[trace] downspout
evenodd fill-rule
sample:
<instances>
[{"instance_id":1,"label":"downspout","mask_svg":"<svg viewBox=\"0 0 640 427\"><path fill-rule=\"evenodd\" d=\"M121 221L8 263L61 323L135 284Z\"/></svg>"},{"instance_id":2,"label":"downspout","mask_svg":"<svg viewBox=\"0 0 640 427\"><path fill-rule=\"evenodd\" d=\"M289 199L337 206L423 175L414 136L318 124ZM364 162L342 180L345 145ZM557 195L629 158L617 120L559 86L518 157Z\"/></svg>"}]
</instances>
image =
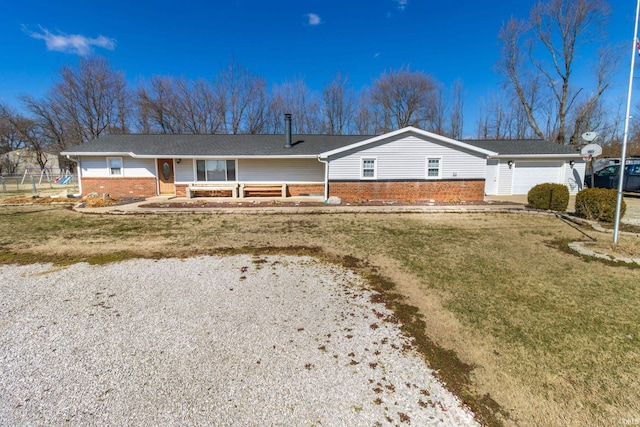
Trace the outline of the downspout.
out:
<instances>
[{"instance_id":1,"label":"downspout","mask_svg":"<svg viewBox=\"0 0 640 427\"><path fill-rule=\"evenodd\" d=\"M324 164L325 164L325 168L324 187L324 202L327 203L328 199L328 194L329 190L328 183L328 174L329 164L328 159L326 160L322 160L319 154L317 158L319 160L318 161Z\"/></svg>"}]
</instances>

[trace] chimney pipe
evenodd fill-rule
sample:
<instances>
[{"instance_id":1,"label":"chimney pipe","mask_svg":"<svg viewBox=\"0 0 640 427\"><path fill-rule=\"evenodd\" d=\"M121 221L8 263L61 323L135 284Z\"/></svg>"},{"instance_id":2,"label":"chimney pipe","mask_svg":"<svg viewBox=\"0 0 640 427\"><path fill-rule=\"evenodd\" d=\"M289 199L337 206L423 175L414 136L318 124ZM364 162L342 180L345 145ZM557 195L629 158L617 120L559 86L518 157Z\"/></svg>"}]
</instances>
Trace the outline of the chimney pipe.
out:
<instances>
[{"instance_id":1,"label":"chimney pipe","mask_svg":"<svg viewBox=\"0 0 640 427\"><path fill-rule=\"evenodd\" d=\"M291 114L287 113L285 115L285 148L290 148L292 147L291 126Z\"/></svg>"}]
</instances>

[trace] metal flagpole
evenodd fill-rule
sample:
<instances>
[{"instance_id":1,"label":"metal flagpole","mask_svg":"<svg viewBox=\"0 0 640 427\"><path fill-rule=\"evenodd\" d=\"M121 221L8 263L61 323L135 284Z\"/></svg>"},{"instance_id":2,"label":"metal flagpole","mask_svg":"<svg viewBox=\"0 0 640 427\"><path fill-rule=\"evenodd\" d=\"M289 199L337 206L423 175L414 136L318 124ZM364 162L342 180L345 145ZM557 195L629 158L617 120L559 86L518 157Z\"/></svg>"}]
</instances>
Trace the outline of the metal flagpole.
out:
<instances>
[{"instance_id":1,"label":"metal flagpole","mask_svg":"<svg viewBox=\"0 0 640 427\"><path fill-rule=\"evenodd\" d=\"M638 0L636 11L634 32L630 75L629 82L627 103L624 132L621 156L621 160L619 174L619 179L616 208L614 232L614 244L618 243L622 199L622 195L624 184L624 177L626 158L626 153L629 125L631 104L632 90L635 63L636 49L640 47L637 40L638 24L638 19L640 12L640 0Z\"/></svg>"}]
</instances>

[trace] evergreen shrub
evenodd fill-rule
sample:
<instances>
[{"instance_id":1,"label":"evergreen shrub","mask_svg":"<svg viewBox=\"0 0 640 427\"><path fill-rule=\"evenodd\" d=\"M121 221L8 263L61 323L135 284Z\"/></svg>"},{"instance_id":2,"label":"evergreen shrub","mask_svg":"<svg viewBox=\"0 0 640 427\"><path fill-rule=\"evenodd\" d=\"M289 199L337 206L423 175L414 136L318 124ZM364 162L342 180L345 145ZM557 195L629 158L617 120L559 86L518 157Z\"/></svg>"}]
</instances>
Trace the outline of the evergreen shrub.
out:
<instances>
[{"instance_id":1,"label":"evergreen shrub","mask_svg":"<svg viewBox=\"0 0 640 427\"><path fill-rule=\"evenodd\" d=\"M590 220L610 222L614 222L617 202L617 189L595 188L585 188L576 194L576 214ZM621 205L621 210L620 217L622 218L626 210L626 204L623 199Z\"/></svg>"},{"instance_id":2,"label":"evergreen shrub","mask_svg":"<svg viewBox=\"0 0 640 427\"><path fill-rule=\"evenodd\" d=\"M566 211L569 201L569 190L567 186L561 184L549 183L544 183L542 184L538 184L529 191L527 197L529 208L558 211Z\"/></svg>"}]
</instances>

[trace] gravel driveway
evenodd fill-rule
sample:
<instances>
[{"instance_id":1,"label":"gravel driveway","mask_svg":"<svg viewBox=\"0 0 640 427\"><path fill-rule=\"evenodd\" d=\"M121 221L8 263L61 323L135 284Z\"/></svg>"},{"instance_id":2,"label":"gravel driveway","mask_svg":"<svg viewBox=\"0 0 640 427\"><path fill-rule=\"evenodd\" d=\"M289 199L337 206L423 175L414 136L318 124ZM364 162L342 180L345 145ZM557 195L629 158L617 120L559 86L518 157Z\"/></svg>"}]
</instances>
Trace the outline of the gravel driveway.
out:
<instances>
[{"instance_id":1,"label":"gravel driveway","mask_svg":"<svg viewBox=\"0 0 640 427\"><path fill-rule=\"evenodd\" d=\"M459 400L444 389L413 350L402 350L410 342L400 334L396 324L384 320L390 313L382 305L370 303L370 292L362 288L363 280L348 270L307 257L270 256L266 257L237 256L155 260L134 260L103 266L80 264L60 269L50 265L0 266L0 424L5 425L217 425L225 426L272 425L322 426L422 425L476 425L471 413L460 406Z\"/></svg>"}]
</instances>

